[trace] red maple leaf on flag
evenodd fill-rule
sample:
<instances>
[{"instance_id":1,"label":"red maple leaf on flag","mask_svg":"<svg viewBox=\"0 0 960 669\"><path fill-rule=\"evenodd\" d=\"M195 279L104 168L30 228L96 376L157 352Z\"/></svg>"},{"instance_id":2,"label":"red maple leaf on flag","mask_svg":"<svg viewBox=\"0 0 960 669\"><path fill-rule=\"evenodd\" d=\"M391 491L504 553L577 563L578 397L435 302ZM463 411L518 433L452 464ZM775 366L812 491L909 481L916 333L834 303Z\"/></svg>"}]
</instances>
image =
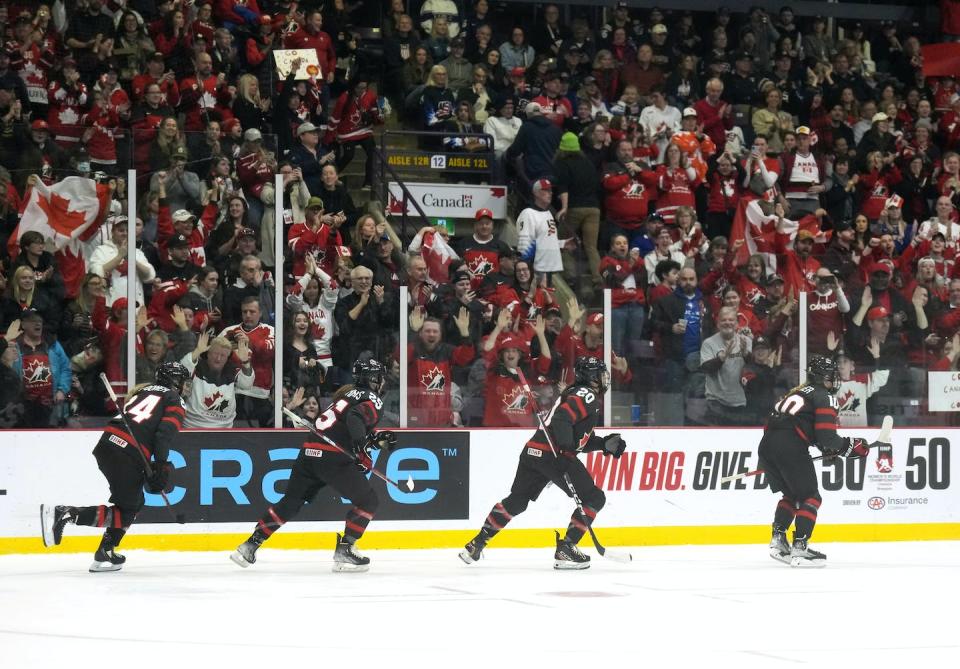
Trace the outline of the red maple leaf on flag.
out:
<instances>
[{"instance_id":1,"label":"red maple leaf on flag","mask_svg":"<svg viewBox=\"0 0 960 669\"><path fill-rule=\"evenodd\" d=\"M68 237L78 228L85 224L85 216L83 212L69 210L70 201L54 192L50 192L49 199L40 196L37 200L37 204L47 215L49 225L58 233Z\"/></svg>"}]
</instances>

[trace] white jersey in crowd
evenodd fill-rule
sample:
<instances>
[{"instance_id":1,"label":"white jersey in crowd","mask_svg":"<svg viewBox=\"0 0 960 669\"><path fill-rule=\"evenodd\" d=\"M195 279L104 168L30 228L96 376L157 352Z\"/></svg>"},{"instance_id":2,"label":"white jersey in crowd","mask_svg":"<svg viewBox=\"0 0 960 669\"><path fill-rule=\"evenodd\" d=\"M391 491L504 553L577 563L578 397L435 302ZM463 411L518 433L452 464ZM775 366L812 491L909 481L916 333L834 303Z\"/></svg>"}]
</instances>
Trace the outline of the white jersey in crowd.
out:
<instances>
[{"instance_id":1,"label":"white jersey in crowd","mask_svg":"<svg viewBox=\"0 0 960 669\"><path fill-rule=\"evenodd\" d=\"M317 277L321 287L320 298L316 306L311 306L304 301L302 296L311 279L310 275L306 274L298 279L299 291L295 294L291 293L286 298L286 305L294 315L301 312L307 314L310 321L310 335L319 360L325 369L329 369L332 364L332 354L331 345L335 330L334 309L339 297L339 289L335 283L331 284L330 278L324 271L317 269Z\"/></svg>"},{"instance_id":2,"label":"white jersey in crowd","mask_svg":"<svg viewBox=\"0 0 960 669\"><path fill-rule=\"evenodd\" d=\"M202 358L199 364L194 362L191 351L179 361L193 376L190 383L190 391L185 400L186 409L184 427L189 428L232 428L235 419L237 406L236 395L237 390L248 390L254 386L255 373L251 367L249 374L241 369L226 382L219 383L213 380L211 375L205 374L206 362ZM234 364L228 361L227 366Z\"/></svg>"},{"instance_id":3,"label":"white jersey in crowd","mask_svg":"<svg viewBox=\"0 0 960 669\"><path fill-rule=\"evenodd\" d=\"M662 163L672 134L680 130L682 117L681 112L675 107L667 105L661 110L655 105L649 105L642 110L639 118L639 122L649 138L656 138L655 143L658 149L658 156L649 162L654 165Z\"/></svg>"},{"instance_id":4,"label":"white jersey in crowd","mask_svg":"<svg viewBox=\"0 0 960 669\"><path fill-rule=\"evenodd\" d=\"M522 123L520 119L515 116L508 119L498 116L490 116L484 123L483 132L492 136L494 141L494 147L495 155L499 158L508 149L515 139Z\"/></svg>"},{"instance_id":5,"label":"white jersey in crowd","mask_svg":"<svg viewBox=\"0 0 960 669\"><path fill-rule=\"evenodd\" d=\"M438 16L445 16L448 20L448 36L451 40L460 33L459 14L458 5L451 0L426 0L421 7L420 12L420 24L423 29L425 36L430 36L432 32L432 27L433 19Z\"/></svg>"},{"instance_id":6,"label":"white jersey in crowd","mask_svg":"<svg viewBox=\"0 0 960 669\"><path fill-rule=\"evenodd\" d=\"M106 276L104 266L116 257L119 250L113 241L107 241L95 249L91 255L88 264L88 271L108 281L109 285L106 302L109 308L118 298L127 298L127 285L126 258L110 272L110 276ZM149 262L141 249L137 248L135 252L137 265L147 270L142 277L138 271L136 275L136 299L139 305L145 305L143 282L152 282L156 277L156 270Z\"/></svg>"},{"instance_id":7,"label":"white jersey in crowd","mask_svg":"<svg viewBox=\"0 0 960 669\"><path fill-rule=\"evenodd\" d=\"M888 382L890 370L878 370L872 373L862 374L853 374L849 380L841 382L835 396L839 406L839 423L841 427L868 427L868 419L866 407L867 400Z\"/></svg>"},{"instance_id":8,"label":"white jersey in crowd","mask_svg":"<svg viewBox=\"0 0 960 669\"><path fill-rule=\"evenodd\" d=\"M528 261L532 259L534 272L560 272L563 268L560 251L561 247L557 232L557 225L552 212L548 210L541 210L535 207L528 207L521 212L516 221L518 230L518 242L517 246L520 257Z\"/></svg>"},{"instance_id":9,"label":"white jersey in crowd","mask_svg":"<svg viewBox=\"0 0 960 669\"><path fill-rule=\"evenodd\" d=\"M814 154L810 153L804 156L798 152L795 155L794 162L791 174L787 176L790 183L822 184L823 179L819 173L819 169ZM784 196L788 199L807 199L811 197L807 192L797 192L788 190Z\"/></svg>"},{"instance_id":10,"label":"white jersey in crowd","mask_svg":"<svg viewBox=\"0 0 960 669\"><path fill-rule=\"evenodd\" d=\"M921 224L918 233L921 239L929 239L938 232L942 234L948 239L954 241L960 239L960 223L952 222L948 225L939 221L938 217L933 217Z\"/></svg>"}]
</instances>

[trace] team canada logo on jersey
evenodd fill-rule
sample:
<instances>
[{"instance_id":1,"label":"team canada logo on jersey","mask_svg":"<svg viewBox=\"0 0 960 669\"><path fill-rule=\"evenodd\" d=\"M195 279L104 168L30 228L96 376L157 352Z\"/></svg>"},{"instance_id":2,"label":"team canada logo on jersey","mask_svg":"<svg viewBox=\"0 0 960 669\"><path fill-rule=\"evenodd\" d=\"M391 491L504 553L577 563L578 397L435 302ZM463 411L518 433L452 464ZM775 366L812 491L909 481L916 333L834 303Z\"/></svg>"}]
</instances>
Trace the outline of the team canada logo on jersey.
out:
<instances>
[{"instance_id":1,"label":"team canada logo on jersey","mask_svg":"<svg viewBox=\"0 0 960 669\"><path fill-rule=\"evenodd\" d=\"M24 369L24 378L27 385L43 384L49 381L51 377L51 370L49 366L45 364L40 359L35 359L28 364Z\"/></svg>"},{"instance_id":2,"label":"team canada logo on jersey","mask_svg":"<svg viewBox=\"0 0 960 669\"><path fill-rule=\"evenodd\" d=\"M225 411L230 401L224 397L220 391L217 391L209 396L203 398L203 404L208 410L220 412Z\"/></svg>"},{"instance_id":3,"label":"team canada logo on jersey","mask_svg":"<svg viewBox=\"0 0 960 669\"><path fill-rule=\"evenodd\" d=\"M484 276L493 270L493 263L485 256L480 255L473 259L468 265L469 268L474 276Z\"/></svg>"},{"instance_id":4,"label":"team canada logo on jersey","mask_svg":"<svg viewBox=\"0 0 960 669\"><path fill-rule=\"evenodd\" d=\"M856 397L854 392L851 388L846 391L837 395L837 398L841 411L846 412L855 412L858 408L860 404L860 400Z\"/></svg>"},{"instance_id":5,"label":"team canada logo on jersey","mask_svg":"<svg viewBox=\"0 0 960 669\"><path fill-rule=\"evenodd\" d=\"M625 197L629 198L638 199L643 197L645 191L645 187L642 183L631 181L628 185L624 186L622 190Z\"/></svg>"},{"instance_id":6,"label":"team canada logo on jersey","mask_svg":"<svg viewBox=\"0 0 960 669\"><path fill-rule=\"evenodd\" d=\"M891 473L893 470L892 444L883 444L878 447L878 456L876 462L876 466L879 473Z\"/></svg>"},{"instance_id":7,"label":"team canada logo on jersey","mask_svg":"<svg viewBox=\"0 0 960 669\"><path fill-rule=\"evenodd\" d=\"M436 365L433 368L421 376L421 383L427 392L440 393L444 390L446 381L442 372Z\"/></svg>"},{"instance_id":8,"label":"team canada logo on jersey","mask_svg":"<svg viewBox=\"0 0 960 669\"><path fill-rule=\"evenodd\" d=\"M517 386L511 392L504 394L502 398L505 412L516 413L526 413L529 400L526 394L521 387Z\"/></svg>"}]
</instances>

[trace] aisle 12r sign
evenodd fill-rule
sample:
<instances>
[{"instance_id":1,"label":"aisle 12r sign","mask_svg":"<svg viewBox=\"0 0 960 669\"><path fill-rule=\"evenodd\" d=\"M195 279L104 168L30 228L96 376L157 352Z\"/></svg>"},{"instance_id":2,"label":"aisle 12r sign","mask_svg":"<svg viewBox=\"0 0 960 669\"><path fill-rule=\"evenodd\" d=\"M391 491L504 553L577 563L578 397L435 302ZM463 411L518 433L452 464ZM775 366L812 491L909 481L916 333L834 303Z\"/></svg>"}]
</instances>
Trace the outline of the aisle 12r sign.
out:
<instances>
[{"instance_id":1,"label":"aisle 12r sign","mask_svg":"<svg viewBox=\"0 0 960 669\"><path fill-rule=\"evenodd\" d=\"M506 217L507 188L503 186L486 186L459 184L413 183L407 182L406 187L428 217L458 218L473 219L477 210L484 208L490 209L495 219L500 220ZM403 192L398 184L392 182L388 184L389 192L389 210L391 214L398 215L403 213ZM406 214L417 215L416 209L408 201Z\"/></svg>"}]
</instances>

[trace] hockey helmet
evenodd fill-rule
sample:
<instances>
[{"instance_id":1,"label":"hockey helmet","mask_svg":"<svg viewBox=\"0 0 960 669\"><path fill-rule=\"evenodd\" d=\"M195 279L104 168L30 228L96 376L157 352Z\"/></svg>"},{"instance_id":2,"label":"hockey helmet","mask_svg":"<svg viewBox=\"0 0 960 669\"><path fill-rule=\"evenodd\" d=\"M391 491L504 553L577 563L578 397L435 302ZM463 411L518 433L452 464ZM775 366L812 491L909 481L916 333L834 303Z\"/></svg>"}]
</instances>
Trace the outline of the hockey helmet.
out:
<instances>
[{"instance_id":1,"label":"hockey helmet","mask_svg":"<svg viewBox=\"0 0 960 669\"><path fill-rule=\"evenodd\" d=\"M179 393L182 393L184 383L189 379L191 375L183 365L178 362L165 362L157 367L155 378L158 384L175 390Z\"/></svg>"},{"instance_id":2,"label":"hockey helmet","mask_svg":"<svg viewBox=\"0 0 960 669\"><path fill-rule=\"evenodd\" d=\"M595 356L582 357L577 359L574 370L575 383L579 385L596 385L601 394L605 393L609 385L609 373L604 362Z\"/></svg>"},{"instance_id":3,"label":"hockey helmet","mask_svg":"<svg viewBox=\"0 0 960 669\"><path fill-rule=\"evenodd\" d=\"M807 382L820 385L832 392L837 389L838 373L836 361L832 358L821 355L812 355L808 363L807 372Z\"/></svg>"},{"instance_id":4,"label":"hockey helmet","mask_svg":"<svg viewBox=\"0 0 960 669\"><path fill-rule=\"evenodd\" d=\"M385 371L384 367L378 360L371 358L366 359L360 358L355 362L352 370L356 387L366 388L378 393L382 388L385 377Z\"/></svg>"}]
</instances>

